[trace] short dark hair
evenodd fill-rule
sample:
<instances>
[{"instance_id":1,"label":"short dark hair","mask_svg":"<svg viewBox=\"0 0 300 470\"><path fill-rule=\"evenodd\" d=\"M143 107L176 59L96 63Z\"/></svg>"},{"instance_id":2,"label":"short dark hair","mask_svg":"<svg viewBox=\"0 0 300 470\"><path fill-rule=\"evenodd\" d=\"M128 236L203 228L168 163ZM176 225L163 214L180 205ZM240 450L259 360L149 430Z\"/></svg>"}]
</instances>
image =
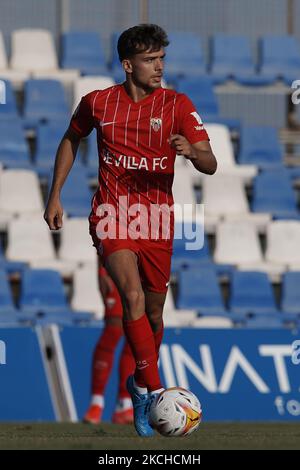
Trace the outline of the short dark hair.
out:
<instances>
[{"instance_id":1,"label":"short dark hair","mask_svg":"<svg viewBox=\"0 0 300 470\"><path fill-rule=\"evenodd\" d=\"M144 52L148 50L157 51L164 47L168 46L169 42L166 32L159 26L155 24L140 24L124 31L119 37L117 47L120 61L131 57L138 53Z\"/></svg>"}]
</instances>

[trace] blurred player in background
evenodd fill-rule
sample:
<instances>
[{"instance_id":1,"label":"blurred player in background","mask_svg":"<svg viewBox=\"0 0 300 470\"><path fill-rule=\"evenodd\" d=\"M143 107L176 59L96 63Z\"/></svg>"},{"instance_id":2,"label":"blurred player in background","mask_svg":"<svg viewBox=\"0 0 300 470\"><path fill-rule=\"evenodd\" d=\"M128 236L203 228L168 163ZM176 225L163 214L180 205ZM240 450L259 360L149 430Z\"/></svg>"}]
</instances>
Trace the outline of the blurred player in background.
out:
<instances>
[{"instance_id":1,"label":"blurred player in background","mask_svg":"<svg viewBox=\"0 0 300 470\"><path fill-rule=\"evenodd\" d=\"M154 433L148 420L151 403L163 389L157 365L159 350L163 335L162 313L169 282L174 228L174 221L172 187L176 154L190 161L198 171L212 175L217 167L202 121L193 104L185 95L161 87L164 66L165 48L169 43L166 33L158 25L146 24L133 27L123 32L118 41L118 54L126 75L125 82L103 90L96 90L83 97L73 116L69 127L58 149L52 186L44 218L52 230L62 227L62 207L60 201L60 191L74 161L80 140L96 128L100 163L99 168L99 186L92 200L92 211L90 215L90 233L101 260L118 288L124 307L123 328L136 362L135 376L130 376L127 385L134 406L134 422L138 435L151 437ZM137 239L132 220L140 227L140 235ZM164 226L161 220L167 218L168 222ZM157 215L152 221L152 212ZM132 214L134 209L137 217Z\"/></svg>"},{"instance_id":2,"label":"blurred player in background","mask_svg":"<svg viewBox=\"0 0 300 470\"><path fill-rule=\"evenodd\" d=\"M95 347L92 362L92 367L91 400L90 405L84 417L84 422L94 424L98 424L101 420L105 404L104 399L104 393L112 369L115 351L120 340L123 336L122 318L123 314L123 309L120 296L114 283L103 266L100 264L98 272L99 286L105 307L105 325L100 337ZM126 340L119 358L119 381L118 400L116 408L111 421L116 424L129 424L133 422L133 412L131 399L126 387L126 382L129 376L134 372L135 366L135 362L130 348Z\"/></svg>"}]
</instances>

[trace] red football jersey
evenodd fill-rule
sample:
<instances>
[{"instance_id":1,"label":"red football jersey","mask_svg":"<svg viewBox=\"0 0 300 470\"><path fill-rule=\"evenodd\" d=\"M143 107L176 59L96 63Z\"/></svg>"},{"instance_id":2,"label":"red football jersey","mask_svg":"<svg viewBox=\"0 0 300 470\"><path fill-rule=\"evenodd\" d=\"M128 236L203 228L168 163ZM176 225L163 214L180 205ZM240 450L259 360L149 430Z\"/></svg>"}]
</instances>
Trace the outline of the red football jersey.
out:
<instances>
[{"instance_id":1,"label":"red football jersey","mask_svg":"<svg viewBox=\"0 0 300 470\"><path fill-rule=\"evenodd\" d=\"M92 92L83 97L71 120L71 128L84 138L96 127L97 133L99 160L99 187L93 198L92 213L96 214L98 206L102 204L112 204L116 209L118 214L120 210L120 196L127 197L127 206L134 204L143 204L147 207L152 204L162 204L173 205L172 188L176 150L170 146L169 137L173 134L180 134L186 137L191 144L205 140L209 140L200 117L191 101L185 95L169 89L158 88L150 95L136 103L128 95L123 85L117 85L101 91L97 90Z\"/></svg>"}]
</instances>

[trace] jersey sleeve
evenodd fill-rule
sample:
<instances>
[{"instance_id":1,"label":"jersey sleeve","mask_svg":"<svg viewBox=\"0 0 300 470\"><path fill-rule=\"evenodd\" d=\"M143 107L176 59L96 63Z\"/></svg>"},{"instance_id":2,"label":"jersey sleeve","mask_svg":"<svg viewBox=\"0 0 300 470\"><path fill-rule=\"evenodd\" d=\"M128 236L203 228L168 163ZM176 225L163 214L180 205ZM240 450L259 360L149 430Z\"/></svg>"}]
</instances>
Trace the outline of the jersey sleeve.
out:
<instances>
[{"instance_id":1,"label":"jersey sleeve","mask_svg":"<svg viewBox=\"0 0 300 470\"><path fill-rule=\"evenodd\" d=\"M203 124L202 120L195 107L191 100L185 95L181 94L179 98L179 106L178 110L179 114L179 134L183 135L191 144L201 141L210 140L206 131Z\"/></svg>"},{"instance_id":2,"label":"jersey sleeve","mask_svg":"<svg viewBox=\"0 0 300 470\"><path fill-rule=\"evenodd\" d=\"M75 110L72 117L70 122L70 126L81 138L85 137L90 134L94 127L94 123L93 110L92 104L94 97L94 91L84 96Z\"/></svg>"}]
</instances>

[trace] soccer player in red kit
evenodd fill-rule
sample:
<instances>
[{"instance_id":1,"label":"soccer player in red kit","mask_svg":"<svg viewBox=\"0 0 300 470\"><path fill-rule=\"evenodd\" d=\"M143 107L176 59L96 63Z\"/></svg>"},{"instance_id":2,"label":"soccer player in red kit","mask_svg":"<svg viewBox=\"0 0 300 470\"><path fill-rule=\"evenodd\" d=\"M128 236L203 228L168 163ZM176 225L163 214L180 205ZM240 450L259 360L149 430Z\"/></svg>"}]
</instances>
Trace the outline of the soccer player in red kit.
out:
<instances>
[{"instance_id":1,"label":"soccer player in red kit","mask_svg":"<svg viewBox=\"0 0 300 470\"><path fill-rule=\"evenodd\" d=\"M173 203L172 188L175 157L188 159L198 171L208 174L215 173L217 164L200 117L191 101L185 95L161 87L164 64L165 48L169 43L165 32L158 25L146 24L133 27L123 32L118 41L118 54L126 75L125 82L103 90L96 90L83 97L71 120L70 126L61 143L57 154L53 182L44 218L52 230L62 226L62 209L59 195L64 181L73 163L80 140L96 128L98 139L99 161L99 186L92 200L92 210L89 218L91 236L103 263L116 284L124 306L123 326L127 340L131 347L136 364L134 376L129 377L127 385L134 406L134 423L139 436L150 436L154 433L148 421L150 405L159 392L163 390L157 364L159 350L163 335L162 314L169 280L174 228L172 207ZM137 238L137 226L141 235Z\"/></svg>"},{"instance_id":2,"label":"soccer player in red kit","mask_svg":"<svg viewBox=\"0 0 300 470\"><path fill-rule=\"evenodd\" d=\"M101 263L98 270L99 287L105 306L104 326L103 330L94 350L92 362L92 371L91 398L90 405L84 417L84 422L94 424L98 424L101 420L104 407L104 392L112 369L115 350L120 340L123 336L123 329L122 325L123 309L121 299L117 289L114 283ZM129 424L133 422L133 412L131 399L126 387L126 383L128 376L134 372L135 366L135 362L129 345L126 340L121 352L119 362L119 385L117 406L112 417L112 422L116 424Z\"/></svg>"}]
</instances>

